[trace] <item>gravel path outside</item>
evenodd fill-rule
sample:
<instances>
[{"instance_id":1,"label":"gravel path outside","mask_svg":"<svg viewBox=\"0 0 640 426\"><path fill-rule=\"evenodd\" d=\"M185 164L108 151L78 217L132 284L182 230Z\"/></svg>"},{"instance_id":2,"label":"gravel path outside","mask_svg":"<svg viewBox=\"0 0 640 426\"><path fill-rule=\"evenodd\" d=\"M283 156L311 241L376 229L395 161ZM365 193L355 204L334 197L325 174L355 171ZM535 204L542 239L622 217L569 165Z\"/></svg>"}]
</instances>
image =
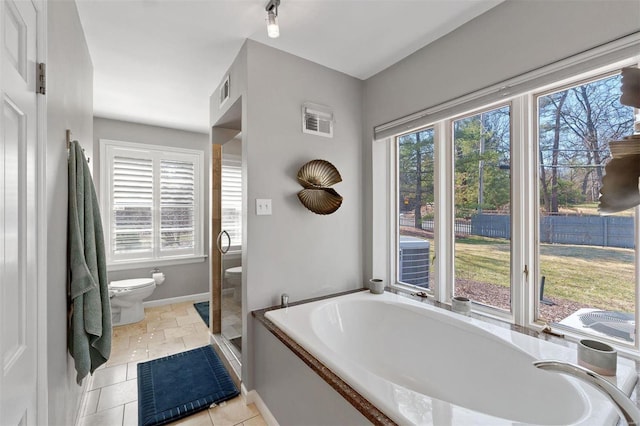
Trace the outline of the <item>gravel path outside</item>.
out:
<instances>
[{"instance_id":1,"label":"gravel path outside","mask_svg":"<svg viewBox=\"0 0 640 426\"><path fill-rule=\"evenodd\" d=\"M464 296L474 301L507 310L510 308L510 295L509 288L493 284L477 282L470 280L460 279L456 279L455 292L456 296ZM554 305L547 305L540 302L540 315L548 322L559 322L581 308L588 308L589 306L564 299L550 297L545 299L555 303Z\"/></svg>"},{"instance_id":2,"label":"gravel path outside","mask_svg":"<svg viewBox=\"0 0 640 426\"><path fill-rule=\"evenodd\" d=\"M455 288L455 295L467 297L473 301L475 301L509 311L510 307L510 293L509 288L493 284L464 279L456 279ZM546 322L558 322L567 317L579 309L584 308L589 308L590 306L565 299L550 297L545 297L545 300L553 302L553 305L549 305L540 303L540 315ZM401 235L407 235L432 239L433 237L433 232L402 226L400 229Z\"/></svg>"}]
</instances>

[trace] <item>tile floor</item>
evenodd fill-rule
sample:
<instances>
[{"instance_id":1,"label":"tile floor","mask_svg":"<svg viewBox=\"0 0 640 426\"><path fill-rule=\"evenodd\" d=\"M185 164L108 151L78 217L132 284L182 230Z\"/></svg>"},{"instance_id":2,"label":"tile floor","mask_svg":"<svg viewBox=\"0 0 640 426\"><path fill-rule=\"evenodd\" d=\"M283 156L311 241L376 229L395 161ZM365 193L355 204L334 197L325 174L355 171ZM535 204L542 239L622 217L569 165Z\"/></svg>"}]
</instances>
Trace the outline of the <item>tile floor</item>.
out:
<instances>
[{"instance_id":1,"label":"tile floor","mask_svg":"<svg viewBox=\"0 0 640 426\"><path fill-rule=\"evenodd\" d=\"M95 372L81 409L79 426L136 426L138 417L137 402L137 363L209 344L209 335L206 326L190 302L174 304L145 309L145 319L139 323L116 327L113 331L111 359ZM246 405L241 395L214 408L206 410L170 424L190 426L230 426L234 425L253 426L262 426L266 424L254 404Z\"/></svg>"},{"instance_id":2,"label":"tile floor","mask_svg":"<svg viewBox=\"0 0 640 426\"><path fill-rule=\"evenodd\" d=\"M223 292L221 301L222 321L222 335L229 341L242 336L242 316L241 303L233 292Z\"/></svg>"}]
</instances>

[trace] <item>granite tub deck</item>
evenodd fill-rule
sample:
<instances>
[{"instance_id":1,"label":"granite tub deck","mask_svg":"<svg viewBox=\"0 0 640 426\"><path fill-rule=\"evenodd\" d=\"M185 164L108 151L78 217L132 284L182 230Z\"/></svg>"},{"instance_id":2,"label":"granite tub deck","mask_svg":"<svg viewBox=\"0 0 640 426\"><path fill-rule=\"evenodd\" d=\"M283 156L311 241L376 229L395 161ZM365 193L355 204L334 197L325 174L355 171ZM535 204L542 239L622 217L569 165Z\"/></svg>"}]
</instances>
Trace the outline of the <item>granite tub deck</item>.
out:
<instances>
[{"instance_id":1,"label":"granite tub deck","mask_svg":"<svg viewBox=\"0 0 640 426\"><path fill-rule=\"evenodd\" d=\"M363 416L358 423L389 424L433 424L447 420L452 424L511 424L512 420L532 424L612 424L617 415L608 400L588 385L562 375L539 372L531 367L531 360L555 358L570 360L574 352L569 343L544 335L542 339L533 339L523 335L538 336L535 332L501 323L499 327L478 321L435 309L432 302L419 303L422 299L394 295L376 296L359 290L293 304L289 307L305 304L309 306L277 311L279 306L253 312L254 317L265 326L266 330L285 346L279 356L295 356L311 369L307 373L321 378L342 398L338 405L348 404ZM493 363L494 372L488 375L483 370L492 368L472 367L469 372L474 378L465 376L456 384L455 369L446 367L447 360L457 354L447 352L436 364L448 372L443 377L441 369L422 374L422 370L429 370L429 364L417 370L411 368L411 354L393 355L402 362L383 367L391 375L386 377L376 375L385 356L372 355L374 346L367 349L369 340L360 341L363 335L378 336L359 319L365 318L374 323L389 308L390 319L411 315L403 320L414 322L421 318L415 314L425 315L433 326L426 322L425 327L437 330L447 347L456 347L465 342L477 340L475 348L489 347L482 366ZM429 348L417 347L414 333L404 333L410 340L397 340L395 331L403 328L395 319L391 325L391 336L381 338L396 347L408 347L408 352L425 354L434 359L437 353L430 353ZM621 362L623 373L614 381L628 393L637 379L634 363L626 359ZM494 362L492 353L502 353L507 363L513 380L501 380L499 372L503 368ZM343 335L343 326L356 334L334 340L335 334L325 334L333 318L323 316L323 311L337 319L337 336ZM535 390L536 401L532 401L518 390L523 381ZM544 410L536 409L538 399L544 402L545 394L552 399L546 402L555 414L547 415ZM491 383L494 392L466 392L469 383L479 390ZM303 363L290 357L281 373L290 378L288 365ZM296 393L289 394L289 398L297 399L306 393L299 385ZM302 404L313 409L323 401L319 398ZM323 353L322 348L328 345L339 352ZM462 357L455 365L463 365L472 360ZM456 336L457 329L466 330L467 336ZM552 345L543 340L561 341L562 346ZM349 345L353 351L345 354L341 350ZM330 416L334 410L333 406L325 404ZM404 396L395 402L399 389ZM433 346L434 338L424 336ZM502 345L492 350L492 342ZM288 382L275 375L275 381ZM526 333L512 333L513 328ZM348 362L344 367L337 359ZM364 364L365 374L359 376ZM412 377L406 384L404 377Z\"/></svg>"}]
</instances>

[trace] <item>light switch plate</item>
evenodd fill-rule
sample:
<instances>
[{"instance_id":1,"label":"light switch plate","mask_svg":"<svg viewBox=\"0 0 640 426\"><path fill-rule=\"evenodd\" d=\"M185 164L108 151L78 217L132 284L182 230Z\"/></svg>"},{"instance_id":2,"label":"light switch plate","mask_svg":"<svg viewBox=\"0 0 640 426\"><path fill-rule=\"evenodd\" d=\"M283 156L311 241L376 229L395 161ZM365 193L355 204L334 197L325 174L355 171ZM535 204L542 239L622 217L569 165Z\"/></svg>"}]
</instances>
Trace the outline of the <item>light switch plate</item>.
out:
<instances>
[{"instance_id":1,"label":"light switch plate","mask_svg":"<svg viewBox=\"0 0 640 426\"><path fill-rule=\"evenodd\" d=\"M256 214L259 215L271 215L272 213L272 208L271 199L256 199Z\"/></svg>"}]
</instances>

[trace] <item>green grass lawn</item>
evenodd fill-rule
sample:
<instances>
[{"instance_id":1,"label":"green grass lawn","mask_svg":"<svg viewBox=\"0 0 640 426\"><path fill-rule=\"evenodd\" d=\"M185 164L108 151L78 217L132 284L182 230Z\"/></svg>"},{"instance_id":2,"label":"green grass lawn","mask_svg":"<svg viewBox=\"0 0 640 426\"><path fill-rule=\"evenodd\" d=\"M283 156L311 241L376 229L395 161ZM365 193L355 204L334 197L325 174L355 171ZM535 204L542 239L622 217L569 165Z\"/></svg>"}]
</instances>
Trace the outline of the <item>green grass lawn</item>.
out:
<instances>
[{"instance_id":1,"label":"green grass lawn","mask_svg":"<svg viewBox=\"0 0 640 426\"><path fill-rule=\"evenodd\" d=\"M560 213L564 214L568 214L589 215L596 216L600 214L598 208L599 203L595 202L593 203L585 203L568 206L560 206L559 209ZM634 215L633 209L628 209L624 211L614 214L617 216L623 216L628 217Z\"/></svg>"},{"instance_id":2,"label":"green grass lawn","mask_svg":"<svg viewBox=\"0 0 640 426\"><path fill-rule=\"evenodd\" d=\"M556 297L571 300L597 308L624 311L634 311L634 252L630 249L608 248L588 246L542 244L540 248L540 273L545 276L545 297ZM509 241L474 236L456 239L455 254L456 277L505 286L509 286L510 263L509 265L510 245Z\"/></svg>"}]
</instances>

